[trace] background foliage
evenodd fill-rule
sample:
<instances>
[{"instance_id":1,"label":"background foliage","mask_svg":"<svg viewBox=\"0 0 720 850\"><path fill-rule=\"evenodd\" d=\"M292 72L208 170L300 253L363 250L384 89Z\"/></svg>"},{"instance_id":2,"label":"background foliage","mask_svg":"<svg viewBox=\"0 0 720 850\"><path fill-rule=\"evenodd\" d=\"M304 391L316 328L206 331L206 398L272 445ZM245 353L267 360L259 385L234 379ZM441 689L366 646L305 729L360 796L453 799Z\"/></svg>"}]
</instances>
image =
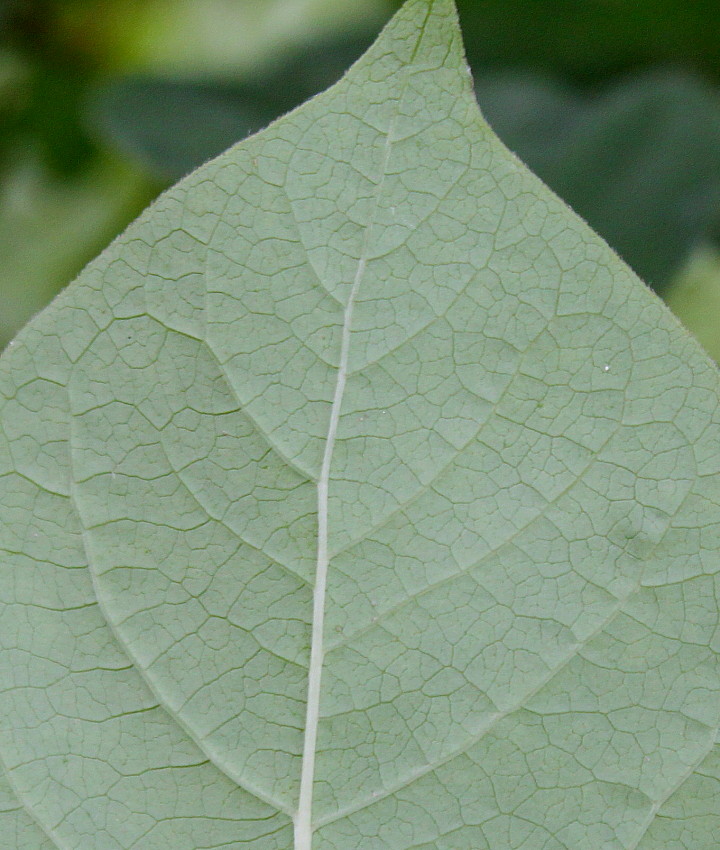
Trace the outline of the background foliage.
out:
<instances>
[{"instance_id":1,"label":"background foliage","mask_svg":"<svg viewBox=\"0 0 720 850\"><path fill-rule=\"evenodd\" d=\"M0 0L0 346L68 281L163 188L201 162L334 81L365 48L398 3L382 0L360 4L345 0ZM631 4L613 0L546 0L459 0L468 53L484 114L507 145L597 229L692 329L715 360L720 359L720 91L719 10L714 0L639 0Z\"/></svg>"}]
</instances>

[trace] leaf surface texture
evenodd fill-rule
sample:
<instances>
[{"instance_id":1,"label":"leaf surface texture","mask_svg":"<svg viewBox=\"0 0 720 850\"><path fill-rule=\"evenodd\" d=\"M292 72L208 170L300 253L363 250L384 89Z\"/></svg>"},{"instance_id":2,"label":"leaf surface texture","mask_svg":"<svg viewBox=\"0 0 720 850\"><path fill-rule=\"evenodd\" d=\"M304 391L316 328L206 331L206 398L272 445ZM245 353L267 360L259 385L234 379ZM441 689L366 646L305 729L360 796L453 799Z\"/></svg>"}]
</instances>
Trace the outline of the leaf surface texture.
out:
<instances>
[{"instance_id":1,"label":"leaf surface texture","mask_svg":"<svg viewBox=\"0 0 720 850\"><path fill-rule=\"evenodd\" d=\"M720 822L718 635L718 382L716 370L664 307L593 233L502 147L479 115L449 0L410 0L368 52L337 85L189 176L159 200L21 335L3 362L0 455L3 560L1 748L21 848L336 850L598 850L711 850Z\"/></svg>"}]
</instances>

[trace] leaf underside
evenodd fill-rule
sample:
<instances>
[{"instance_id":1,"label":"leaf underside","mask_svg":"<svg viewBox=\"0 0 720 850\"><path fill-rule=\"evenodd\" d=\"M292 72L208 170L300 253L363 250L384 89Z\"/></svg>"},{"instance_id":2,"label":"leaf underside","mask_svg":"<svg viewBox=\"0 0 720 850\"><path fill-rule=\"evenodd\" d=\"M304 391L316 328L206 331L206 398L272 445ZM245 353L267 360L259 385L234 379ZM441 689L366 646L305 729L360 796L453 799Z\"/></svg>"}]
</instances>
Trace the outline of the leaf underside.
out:
<instances>
[{"instance_id":1,"label":"leaf underside","mask_svg":"<svg viewBox=\"0 0 720 850\"><path fill-rule=\"evenodd\" d=\"M0 786L0 826L17 850L213 850L224 847L270 850L620 850L712 850L720 825L718 570L720 444L717 371L662 305L592 232L500 145L478 113L451 0L411 0L339 84L203 167L166 193L20 335L0 365L3 405L0 438L2 760L7 778Z\"/></svg>"}]
</instances>

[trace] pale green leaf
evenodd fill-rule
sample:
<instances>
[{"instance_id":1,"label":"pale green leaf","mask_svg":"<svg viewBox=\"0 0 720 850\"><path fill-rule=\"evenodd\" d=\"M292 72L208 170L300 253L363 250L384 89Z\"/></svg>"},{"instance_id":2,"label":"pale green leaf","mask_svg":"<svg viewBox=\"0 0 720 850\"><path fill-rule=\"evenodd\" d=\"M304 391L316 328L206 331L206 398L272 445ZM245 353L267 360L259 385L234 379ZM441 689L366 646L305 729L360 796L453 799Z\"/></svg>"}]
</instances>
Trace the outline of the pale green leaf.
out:
<instances>
[{"instance_id":1,"label":"pale green leaf","mask_svg":"<svg viewBox=\"0 0 720 850\"><path fill-rule=\"evenodd\" d=\"M33 819L20 802L5 775L0 773L0 832L4 846L13 850L53 850L56 846Z\"/></svg>"},{"instance_id":2,"label":"pale green leaf","mask_svg":"<svg viewBox=\"0 0 720 850\"><path fill-rule=\"evenodd\" d=\"M478 113L451 0L411 0L341 83L199 170L166 194L21 335L2 363L2 681L0 754L17 799L54 845L65 850L310 850L712 850L720 823L718 616L718 378L716 369L664 307L592 232L500 145Z\"/></svg>"}]
</instances>

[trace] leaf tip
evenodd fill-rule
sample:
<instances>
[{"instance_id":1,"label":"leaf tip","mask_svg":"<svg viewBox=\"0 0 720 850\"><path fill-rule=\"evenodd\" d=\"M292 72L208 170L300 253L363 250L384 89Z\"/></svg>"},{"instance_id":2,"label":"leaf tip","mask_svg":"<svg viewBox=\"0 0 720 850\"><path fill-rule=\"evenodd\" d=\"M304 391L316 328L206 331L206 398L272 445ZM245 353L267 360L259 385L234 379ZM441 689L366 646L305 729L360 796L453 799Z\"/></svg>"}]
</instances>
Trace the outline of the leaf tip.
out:
<instances>
[{"instance_id":1,"label":"leaf tip","mask_svg":"<svg viewBox=\"0 0 720 850\"><path fill-rule=\"evenodd\" d=\"M386 33L392 37L403 37L413 44L411 61L420 55L426 55L442 49L444 58L443 66L466 66L466 61L456 4L455 0L407 0L386 28Z\"/></svg>"}]
</instances>

